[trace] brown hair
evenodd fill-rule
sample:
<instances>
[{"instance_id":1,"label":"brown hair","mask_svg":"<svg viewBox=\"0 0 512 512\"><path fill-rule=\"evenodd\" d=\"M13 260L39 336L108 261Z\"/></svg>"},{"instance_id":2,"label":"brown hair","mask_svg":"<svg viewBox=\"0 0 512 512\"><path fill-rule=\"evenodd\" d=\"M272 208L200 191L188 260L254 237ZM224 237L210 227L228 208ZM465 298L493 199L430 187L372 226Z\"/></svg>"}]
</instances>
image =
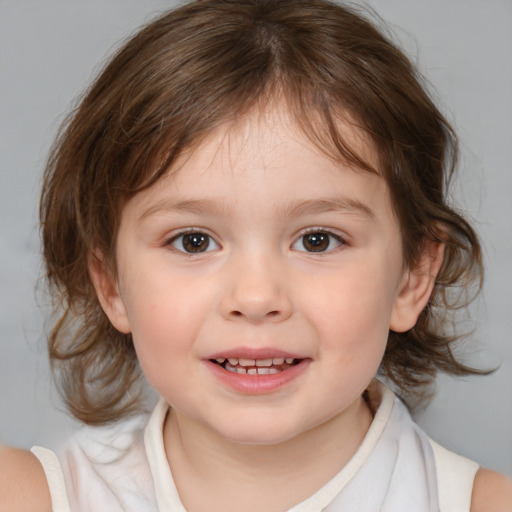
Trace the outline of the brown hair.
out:
<instances>
[{"instance_id":1,"label":"brown hair","mask_svg":"<svg viewBox=\"0 0 512 512\"><path fill-rule=\"evenodd\" d=\"M322 149L365 170L382 174L389 184L394 208L401 227L405 265L415 265L426 239L445 243L445 259L430 301L413 329L404 333L391 332L381 371L407 394L425 388L439 369L452 374L477 373L457 361L451 351L456 337L446 332L447 313L465 304L466 294L451 294L452 289L468 290L482 275L480 244L471 226L446 203L446 188L455 166L458 145L454 133L422 87L420 78L403 53L358 12L324 0L196 0L164 15L141 30L116 53L65 123L53 148L46 168L40 211L47 276L60 315L49 336L50 357L60 376L63 394L71 413L84 422L100 424L137 410L141 377L131 337L115 330L100 307L88 271L90 252L98 248L115 274L115 243L123 202L167 174L176 158L222 123L235 120L277 95L286 99L289 109L303 130ZM339 118L345 114L367 133L378 153L380 169L373 169L345 143L338 130Z\"/></svg>"}]
</instances>

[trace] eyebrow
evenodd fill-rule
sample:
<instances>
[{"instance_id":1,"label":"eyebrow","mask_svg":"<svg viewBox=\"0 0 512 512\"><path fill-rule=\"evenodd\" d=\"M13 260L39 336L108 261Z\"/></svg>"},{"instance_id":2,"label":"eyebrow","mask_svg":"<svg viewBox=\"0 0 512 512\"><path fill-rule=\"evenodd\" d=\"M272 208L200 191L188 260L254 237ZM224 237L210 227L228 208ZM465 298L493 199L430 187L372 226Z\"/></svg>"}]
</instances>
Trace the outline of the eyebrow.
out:
<instances>
[{"instance_id":1,"label":"eyebrow","mask_svg":"<svg viewBox=\"0 0 512 512\"><path fill-rule=\"evenodd\" d=\"M219 216L230 216L231 209L224 202L211 199L168 199L166 198L153 205L142 213L139 220L143 220L152 215L160 213L175 213L207 214Z\"/></svg>"},{"instance_id":2,"label":"eyebrow","mask_svg":"<svg viewBox=\"0 0 512 512\"><path fill-rule=\"evenodd\" d=\"M324 198L300 201L295 201L283 207L279 208L278 215L285 217L290 216L331 212L344 212L358 214L371 220L375 219L375 212L367 205L358 200L344 197L335 197L333 198Z\"/></svg>"},{"instance_id":3,"label":"eyebrow","mask_svg":"<svg viewBox=\"0 0 512 512\"><path fill-rule=\"evenodd\" d=\"M301 215L325 213L330 212L344 212L359 215L371 220L375 219L375 212L367 205L358 200L344 197L334 197L332 198L324 198L305 200L298 200L279 207L277 211L277 216L283 218ZM232 212L232 208L223 201L212 199L170 199L166 198L153 205L142 213L139 220L143 220L152 215L162 213L189 213L198 215L205 214L223 217L229 217Z\"/></svg>"}]
</instances>

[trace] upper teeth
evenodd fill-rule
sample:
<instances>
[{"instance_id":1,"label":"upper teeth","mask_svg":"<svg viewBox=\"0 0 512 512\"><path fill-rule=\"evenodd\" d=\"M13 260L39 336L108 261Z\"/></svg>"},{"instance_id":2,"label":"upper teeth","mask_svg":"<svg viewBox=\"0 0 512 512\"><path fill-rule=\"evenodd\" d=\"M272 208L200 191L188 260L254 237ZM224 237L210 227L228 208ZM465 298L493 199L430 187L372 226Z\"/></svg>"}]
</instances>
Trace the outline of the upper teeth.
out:
<instances>
[{"instance_id":1,"label":"upper teeth","mask_svg":"<svg viewBox=\"0 0 512 512\"><path fill-rule=\"evenodd\" d=\"M287 358L281 357L262 359L230 358L232 357L228 358L229 364L233 366L254 367L254 366L261 367L269 367L273 365L281 365L285 363L292 364L295 358ZM225 362L226 358L221 357L216 359L217 362L221 364Z\"/></svg>"}]
</instances>

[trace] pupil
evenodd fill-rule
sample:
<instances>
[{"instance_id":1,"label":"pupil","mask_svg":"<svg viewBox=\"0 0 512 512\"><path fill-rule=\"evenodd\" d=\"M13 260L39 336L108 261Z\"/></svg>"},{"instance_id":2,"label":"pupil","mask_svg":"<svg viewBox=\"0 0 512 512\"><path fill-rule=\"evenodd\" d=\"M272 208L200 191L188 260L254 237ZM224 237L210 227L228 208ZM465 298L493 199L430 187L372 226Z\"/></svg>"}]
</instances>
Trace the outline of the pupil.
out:
<instances>
[{"instance_id":1,"label":"pupil","mask_svg":"<svg viewBox=\"0 0 512 512\"><path fill-rule=\"evenodd\" d=\"M328 248L329 244L329 235L322 233L314 233L308 235L304 237L303 242L305 249L311 252L320 252L324 251Z\"/></svg>"},{"instance_id":2,"label":"pupil","mask_svg":"<svg viewBox=\"0 0 512 512\"><path fill-rule=\"evenodd\" d=\"M190 234L184 235L183 241L183 245L187 252L198 253L196 252L201 252L205 251L208 247L209 243L208 237L200 233L192 233Z\"/></svg>"}]
</instances>

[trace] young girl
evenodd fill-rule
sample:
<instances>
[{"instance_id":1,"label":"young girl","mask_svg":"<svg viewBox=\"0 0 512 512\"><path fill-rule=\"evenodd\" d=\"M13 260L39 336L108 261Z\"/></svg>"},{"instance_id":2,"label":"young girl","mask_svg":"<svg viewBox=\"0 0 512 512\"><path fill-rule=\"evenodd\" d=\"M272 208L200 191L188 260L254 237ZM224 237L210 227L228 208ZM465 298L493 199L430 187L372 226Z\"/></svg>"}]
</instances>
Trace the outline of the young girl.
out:
<instances>
[{"instance_id":1,"label":"young girl","mask_svg":"<svg viewBox=\"0 0 512 512\"><path fill-rule=\"evenodd\" d=\"M41 204L42 229L47 276L60 314L49 338L50 353L70 412L88 426L64 445L59 455L38 446L27 452L5 449L0 458L0 501L3 511L286 511L512 511L512 488L506 479L440 447L413 423L403 402L375 378L379 373L405 397L420 397L439 369L457 375L475 373L452 356L454 337L445 327L448 314L461 305L457 300L481 276L480 247L472 227L446 203L446 186L456 158L456 137L421 86L413 68L401 52L364 19L349 9L319 0L196 0L152 22L123 47L100 75L59 136L46 171ZM152 414L143 414L143 375L161 397Z\"/></svg>"}]
</instances>

